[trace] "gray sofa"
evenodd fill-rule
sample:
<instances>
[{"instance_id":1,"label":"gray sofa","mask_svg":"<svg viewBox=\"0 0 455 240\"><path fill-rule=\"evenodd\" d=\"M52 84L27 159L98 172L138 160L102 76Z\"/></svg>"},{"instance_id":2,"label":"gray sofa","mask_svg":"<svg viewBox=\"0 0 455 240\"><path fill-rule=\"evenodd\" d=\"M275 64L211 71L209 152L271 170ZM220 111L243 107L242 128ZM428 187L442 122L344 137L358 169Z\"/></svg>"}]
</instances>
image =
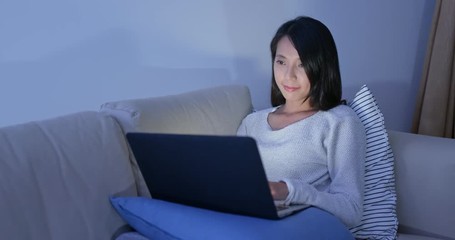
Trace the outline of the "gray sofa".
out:
<instances>
[{"instance_id":1,"label":"gray sofa","mask_svg":"<svg viewBox=\"0 0 455 240\"><path fill-rule=\"evenodd\" d=\"M127 100L103 104L100 111L81 112L41 121L37 121L0 128L0 239L114 239L130 229L110 205L109 196L149 196L124 136L125 132L135 131L233 135L244 116L251 111L252 105L248 89L243 86L224 86L165 97ZM455 181L455 140L423 136L389 130L389 137L395 157L396 186L398 199L399 239L455 239L455 189L452 185Z\"/></svg>"}]
</instances>

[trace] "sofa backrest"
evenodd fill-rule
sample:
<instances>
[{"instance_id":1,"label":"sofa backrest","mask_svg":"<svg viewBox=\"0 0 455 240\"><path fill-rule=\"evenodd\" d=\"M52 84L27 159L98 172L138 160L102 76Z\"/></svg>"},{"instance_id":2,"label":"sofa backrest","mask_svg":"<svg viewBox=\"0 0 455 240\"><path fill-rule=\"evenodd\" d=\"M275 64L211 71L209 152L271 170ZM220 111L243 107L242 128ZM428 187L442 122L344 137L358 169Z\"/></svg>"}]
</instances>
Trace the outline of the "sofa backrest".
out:
<instances>
[{"instance_id":1,"label":"sofa backrest","mask_svg":"<svg viewBox=\"0 0 455 240\"><path fill-rule=\"evenodd\" d=\"M455 228L453 227L455 223L455 187L451 184L455 184L455 140L451 139L427 136L394 131L389 131L389 138L393 151L395 159L395 168L397 196L397 211L399 222L399 232L403 233L418 234L444 239L455 239Z\"/></svg>"},{"instance_id":2,"label":"sofa backrest","mask_svg":"<svg viewBox=\"0 0 455 240\"><path fill-rule=\"evenodd\" d=\"M106 103L101 106L101 111L106 112L118 119L123 128L126 132L130 132L134 131L139 132L199 134L222 135L235 135L238 127L245 116L252 111L252 105L249 91L246 86L236 85L230 85L204 89L180 94L161 97L155 97L139 99L135 99Z\"/></svg>"},{"instance_id":3,"label":"sofa backrest","mask_svg":"<svg viewBox=\"0 0 455 240\"><path fill-rule=\"evenodd\" d=\"M82 112L52 119L0 128L0 239L110 239L126 225L109 203L109 195L138 195L129 159L129 151L121 129L111 117L95 112Z\"/></svg>"},{"instance_id":4,"label":"sofa backrest","mask_svg":"<svg viewBox=\"0 0 455 240\"><path fill-rule=\"evenodd\" d=\"M252 111L252 105L250 93L246 86L236 85L230 85L204 89L180 94L161 97L155 97L139 99L135 99L106 103L102 105L100 111L111 115L115 117L123 128L125 132L142 132L165 133L223 135L235 135L240 124L244 117ZM132 164L137 183L140 196L150 196L142 176L135 160Z\"/></svg>"}]
</instances>

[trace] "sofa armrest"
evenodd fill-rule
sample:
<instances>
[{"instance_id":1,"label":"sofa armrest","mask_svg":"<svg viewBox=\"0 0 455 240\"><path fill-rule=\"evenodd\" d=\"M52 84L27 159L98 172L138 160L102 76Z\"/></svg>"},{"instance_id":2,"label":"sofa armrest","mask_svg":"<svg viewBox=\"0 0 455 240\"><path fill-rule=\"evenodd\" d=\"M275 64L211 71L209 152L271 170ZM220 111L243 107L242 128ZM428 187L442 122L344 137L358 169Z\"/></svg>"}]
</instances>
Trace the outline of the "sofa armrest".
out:
<instances>
[{"instance_id":1,"label":"sofa armrest","mask_svg":"<svg viewBox=\"0 0 455 240\"><path fill-rule=\"evenodd\" d=\"M455 184L455 140L407 133L395 131L389 131L389 138L395 158L395 167L397 198L397 211L399 222L399 231L406 233L420 234L429 236L455 239L455 228L452 227L455 222L455 192L453 184Z\"/></svg>"},{"instance_id":2,"label":"sofa armrest","mask_svg":"<svg viewBox=\"0 0 455 240\"><path fill-rule=\"evenodd\" d=\"M45 120L37 121L0 128L0 239L111 239L123 231L126 224L108 202L110 196L137 196L137 190L131 166L127 143L119 126L112 118L92 111L76 113Z\"/></svg>"}]
</instances>

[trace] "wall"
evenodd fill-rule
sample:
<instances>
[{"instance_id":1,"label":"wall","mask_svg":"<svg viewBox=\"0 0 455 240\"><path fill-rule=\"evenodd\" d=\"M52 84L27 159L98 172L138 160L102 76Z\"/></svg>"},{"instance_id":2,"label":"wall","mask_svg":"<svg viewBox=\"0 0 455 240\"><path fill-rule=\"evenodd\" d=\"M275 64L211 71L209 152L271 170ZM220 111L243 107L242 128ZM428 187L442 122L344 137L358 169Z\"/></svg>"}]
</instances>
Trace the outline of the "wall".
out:
<instances>
[{"instance_id":1,"label":"wall","mask_svg":"<svg viewBox=\"0 0 455 240\"><path fill-rule=\"evenodd\" d=\"M173 94L196 89L229 84L247 84L250 88L255 108L261 109L269 106L270 64L269 42L280 23L299 15L308 15L322 20L332 31L339 49L345 98L350 100L361 85L366 84L372 89L385 115L387 126L392 129L407 131L410 126L434 3L432 0L381 0L369 1L355 0L339 1L317 0L258 1L222 0L203 1L85 0L74 1L64 0L18 0L12 1L0 0L0 126L47 118L83 110L97 110L102 103L107 101Z\"/></svg>"}]
</instances>

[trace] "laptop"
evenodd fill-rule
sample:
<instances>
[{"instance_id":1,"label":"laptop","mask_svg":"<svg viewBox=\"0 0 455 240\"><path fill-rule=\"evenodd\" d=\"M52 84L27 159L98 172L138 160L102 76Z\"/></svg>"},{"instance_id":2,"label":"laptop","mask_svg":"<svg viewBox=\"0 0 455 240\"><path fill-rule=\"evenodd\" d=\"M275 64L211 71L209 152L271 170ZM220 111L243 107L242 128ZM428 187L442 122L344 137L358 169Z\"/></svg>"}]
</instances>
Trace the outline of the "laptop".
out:
<instances>
[{"instance_id":1,"label":"laptop","mask_svg":"<svg viewBox=\"0 0 455 240\"><path fill-rule=\"evenodd\" d=\"M273 200L257 146L255 140L250 137L172 134L140 133L127 133L126 136L148 188L153 198L217 211L269 219L279 219L310 206L308 205L297 205L285 206Z\"/></svg>"}]
</instances>

